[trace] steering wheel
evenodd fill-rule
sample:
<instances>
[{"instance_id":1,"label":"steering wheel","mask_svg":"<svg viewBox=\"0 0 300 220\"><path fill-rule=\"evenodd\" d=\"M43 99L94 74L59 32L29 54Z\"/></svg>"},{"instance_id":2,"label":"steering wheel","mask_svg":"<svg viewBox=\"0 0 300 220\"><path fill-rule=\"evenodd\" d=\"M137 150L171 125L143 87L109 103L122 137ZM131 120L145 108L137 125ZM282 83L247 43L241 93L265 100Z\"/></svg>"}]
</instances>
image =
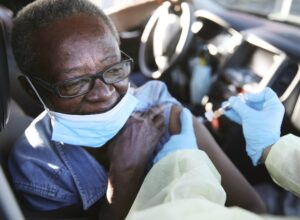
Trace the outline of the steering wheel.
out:
<instances>
[{"instance_id":1,"label":"steering wheel","mask_svg":"<svg viewBox=\"0 0 300 220\"><path fill-rule=\"evenodd\" d=\"M173 3L166 1L159 7L158 7L149 20L142 35L139 51L139 65L142 72L145 76L156 79L169 70L175 65L178 60L184 56L188 49L193 37L191 27L195 19L193 14L194 10L191 4L186 2Z\"/></svg>"}]
</instances>

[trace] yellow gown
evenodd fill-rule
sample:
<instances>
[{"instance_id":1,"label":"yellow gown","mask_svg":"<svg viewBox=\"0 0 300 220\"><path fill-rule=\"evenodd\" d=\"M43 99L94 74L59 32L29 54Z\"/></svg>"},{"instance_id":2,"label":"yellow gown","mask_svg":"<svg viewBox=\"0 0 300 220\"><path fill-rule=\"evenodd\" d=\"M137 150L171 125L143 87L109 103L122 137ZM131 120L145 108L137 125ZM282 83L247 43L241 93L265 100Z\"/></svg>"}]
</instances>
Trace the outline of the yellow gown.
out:
<instances>
[{"instance_id":1,"label":"yellow gown","mask_svg":"<svg viewBox=\"0 0 300 220\"><path fill-rule=\"evenodd\" d=\"M152 220L166 219L179 220L185 219L233 220L237 220L296 219L300 217L278 217L266 215L258 215L238 207L225 207L226 194L221 185L221 179L220 175L206 154L206 153L200 150L184 150L177 151L165 157L161 161L154 165L146 177L142 186L126 219L135 220L135 219ZM293 135L288 135L281 138L272 148L266 160L266 166L275 182L284 188L300 196L300 173L298 168L300 168L300 138Z\"/></svg>"}]
</instances>

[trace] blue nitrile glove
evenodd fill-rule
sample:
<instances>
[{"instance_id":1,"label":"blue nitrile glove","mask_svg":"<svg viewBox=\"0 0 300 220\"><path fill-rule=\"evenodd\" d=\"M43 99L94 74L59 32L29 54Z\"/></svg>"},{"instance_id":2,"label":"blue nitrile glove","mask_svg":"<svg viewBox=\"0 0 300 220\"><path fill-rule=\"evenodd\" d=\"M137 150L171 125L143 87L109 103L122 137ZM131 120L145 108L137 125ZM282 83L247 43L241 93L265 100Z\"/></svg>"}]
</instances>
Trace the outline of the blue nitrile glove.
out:
<instances>
[{"instance_id":1,"label":"blue nitrile glove","mask_svg":"<svg viewBox=\"0 0 300 220\"><path fill-rule=\"evenodd\" d=\"M181 127L181 131L179 134L173 135L170 137L169 141L165 144L160 152L156 155L154 159L154 163L156 163L164 157L175 151L180 150L194 149L198 149L198 148L194 131L193 124L192 115L190 111L186 108L183 108L180 115Z\"/></svg>"},{"instance_id":2,"label":"blue nitrile glove","mask_svg":"<svg viewBox=\"0 0 300 220\"><path fill-rule=\"evenodd\" d=\"M238 123L242 124L243 132L246 142L246 149L248 156L252 159L252 163L256 166L258 164L261 157L264 149L278 141L280 137L280 130L283 118L284 112L284 108L274 91L269 88L265 88L262 92L255 94L245 94L244 97L246 102L242 101L240 97L232 97L229 99L232 109L225 113L225 115L234 121Z\"/></svg>"},{"instance_id":3,"label":"blue nitrile glove","mask_svg":"<svg viewBox=\"0 0 300 220\"><path fill-rule=\"evenodd\" d=\"M247 96L253 96L251 95L257 96L257 94L243 94L245 95L240 95L235 98L239 98L242 102L247 104L250 107L257 110L261 110L264 102L259 100L260 101L256 101L254 97L254 100L247 99ZM241 125L242 123L240 115L235 111L231 110L232 111L226 111L225 114L229 119ZM226 101L222 103L222 106L224 106L228 104L229 102L230 101Z\"/></svg>"}]
</instances>

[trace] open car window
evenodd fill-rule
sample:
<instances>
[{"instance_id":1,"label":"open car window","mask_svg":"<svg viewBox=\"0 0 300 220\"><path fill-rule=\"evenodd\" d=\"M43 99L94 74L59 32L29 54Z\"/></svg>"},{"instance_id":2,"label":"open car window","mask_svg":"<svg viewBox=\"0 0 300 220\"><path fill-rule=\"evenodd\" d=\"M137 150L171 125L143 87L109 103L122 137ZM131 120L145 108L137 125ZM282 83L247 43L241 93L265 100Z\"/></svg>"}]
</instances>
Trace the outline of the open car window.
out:
<instances>
[{"instance_id":1,"label":"open car window","mask_svg":"<svg viewBox=\"0 0 300 220\"><path fill-rule=\"evenodd\" d=\"M260 15L266 17L270 19L275 20L292 23L300 26L300 0L212 0L215 2L227 8Z\"/></svg>"}]
</instances>

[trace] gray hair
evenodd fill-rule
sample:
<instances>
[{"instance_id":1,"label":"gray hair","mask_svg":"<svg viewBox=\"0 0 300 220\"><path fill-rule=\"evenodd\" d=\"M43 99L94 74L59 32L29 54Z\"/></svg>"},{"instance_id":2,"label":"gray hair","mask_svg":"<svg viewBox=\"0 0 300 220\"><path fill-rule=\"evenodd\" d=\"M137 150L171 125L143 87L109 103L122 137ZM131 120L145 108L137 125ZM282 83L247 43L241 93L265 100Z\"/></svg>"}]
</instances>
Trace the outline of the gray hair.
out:
<instances>
[{"instance_id":1,"label":"gray hair","mask_svg":"<svg viewBox=\"0 0 300 220\"><path fill-rule=\"evenodd\" d=\"M16 61L19 67L24 74L30 75L37 61L37 55L33 48L33 32L42 27L44 27L55 21L78 14L84 14L99 17L103 22L111 31L113 35L119 43L120 41L116 28L108 16L104 14L104 12L88 0L37 0L22 9L17 15L13 22L12 38L11 36L13 50Z\"/></svg>"}]
</instances>

